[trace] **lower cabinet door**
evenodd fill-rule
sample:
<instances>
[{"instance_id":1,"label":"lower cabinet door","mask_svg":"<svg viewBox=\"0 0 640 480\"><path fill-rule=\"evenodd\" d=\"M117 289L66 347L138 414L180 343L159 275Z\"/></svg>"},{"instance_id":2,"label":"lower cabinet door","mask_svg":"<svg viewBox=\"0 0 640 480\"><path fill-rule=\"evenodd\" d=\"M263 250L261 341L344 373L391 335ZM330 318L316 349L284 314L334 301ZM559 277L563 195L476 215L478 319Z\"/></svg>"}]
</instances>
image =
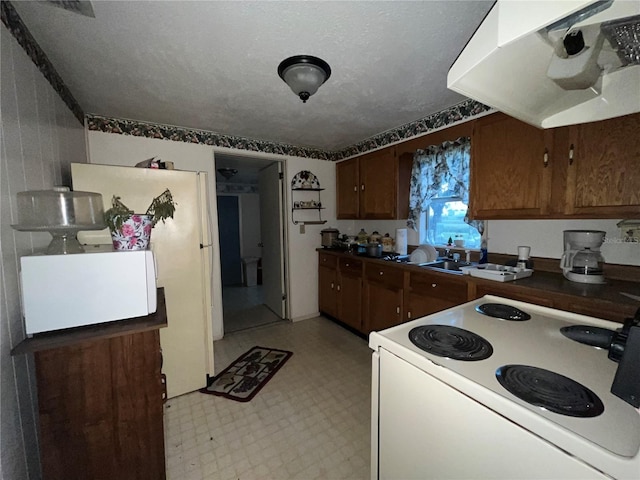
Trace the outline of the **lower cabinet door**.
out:
<instances>
[{"instance_id":1,"label":"lower cabinet door","mask_svg":"<svg viewBox=\"0 0 640 480\"><path fill-rule=\"evenodd\" d=\"M318 283L319 287L319 310L322 312L334 317L337 317L337 301L336 293L337 289L336 278L336 273L335 269L319 266L319 273Z\"/></svg>"},{"instance_id":2,"label":"lower cabinet door","mask_svg":"<svg viewBox=\"0 0 640 480\"><path fill-rule=\"evenodd\" d=\"M410 276L409 287L405 292L406 308L406 313L405 320L411 320L435 313L461 304L467 302L467 285L466 281L457 278L453 278L427 272L411 272Z\"/></svg>"},{"instance_id":3,"label":"lower cabinet door","mask_svg":"<svg viewBox=\"0 0 640 480\"><path fill-rule=\"evenodd\" d=\"M365 331L365 333L382 330L401 323L402 319L401 315L403 304L403 289L393 289L385 285L373 282L366 282Z\"/></svg>"},{"instance_id":4,"label":"lower cabinet door","mask_svg":"<svg viewBox=\"0 0 640 480\"><path fill-rule=\"evenodd\" d=\"M160 480L165 478L162 387L161 383L159 331L154 330L36 352L35 357L39 409L41 465L44 479L83 479L102 480L123 479Z\"/></svg>"},{"instance_id":5,"label":"lower cabinet door","mask_svg":"<svg viewBox=\"0 0 640 480\"><path fill-rule=\"evenodd\" d=\"M435 313L455 306L461 303L454 302L446 299L427 296L423 294L416 294L411 292L407 295L406 320L411 320Z\"/></svg>"},{"instance_id":6,"label":"lower cabinet door","mask_svg":"<svg viewBox=\"0 0 640 480\"><path fill-rule=\"evenodd\" d=\"M342 274L340 278L340 289L338 293L338 308L339 306L338 319L353 328L358 330L362 330L362 278Z\"/></svg>"}]
</instances>

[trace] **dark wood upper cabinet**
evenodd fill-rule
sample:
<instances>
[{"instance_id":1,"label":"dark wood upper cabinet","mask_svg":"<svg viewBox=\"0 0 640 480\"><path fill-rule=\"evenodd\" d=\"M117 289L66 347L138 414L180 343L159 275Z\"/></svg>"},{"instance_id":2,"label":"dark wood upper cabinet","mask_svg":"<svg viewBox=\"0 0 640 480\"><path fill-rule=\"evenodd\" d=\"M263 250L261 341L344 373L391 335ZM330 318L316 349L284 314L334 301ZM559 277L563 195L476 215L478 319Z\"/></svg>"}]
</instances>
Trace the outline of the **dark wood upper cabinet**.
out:
<instances>
[{"instance_id":1,"label":"dark wood upper cabinet","mask_svg":"<svg viewBox=\"0 0 640 480\"><path fill-rule=\"evenodd\" d=\"M472 138L470 200L473 218L523 218L542 215L546 212L546 202L548 175L549 170L543 162L548 161L549 153L545 143L545 132L520 121L502 114L496 114L476 121Z\"/></svg>"},{"instance_id":2,"label":"dark wood upper cabinet","mask_svg":"<svg viewBox=\"0 0 640 480\"><path fill-rule=\"evenodd\" d=\"M640 218L640 170L637 165L640 154L640 113L602 121L545 130L539 129L503 114L499 113L476 120L473 131L471 155L471 183L470 200L472 217L478 219L578 218Z\"/></svg>"},{"instance_id":3,"label":"dark wood upper cabinet","mask_svg":"<svg viewBox=\"0 0 640 480\"><path fill-rule=\"evenodd\" d=\"M363 155L337 164L337 219L404 219L408 217L408 197L412 159L412 155L403 155L397 157L395 148L388 148Z\"/></svg>"},{"instance_id":4,"label":"dark wood upper cabinet","mask_svg":"<svg viewBox=\"0 0 640 480\"><path fill-rule=\"evenodd\" d=\"M359 172L359 164L358 157L336 164L337 200L337 219L347 219L358 218L359 212L359 191L360 187Z\"/></svg>"},{"instance_id":5,"label":"dark wood upper cabinet","mask_svg":"<svg viewBox=\"0 0 640 480\"><path fill-rule=\"evenodd\" d=\"M589 217L640 218L640 114L634 114L602 121L582 124L570 127L569 140L569 148L573 147L568 162L566 198L566 213L573 216Z\"/></svg>"}]
</instances>

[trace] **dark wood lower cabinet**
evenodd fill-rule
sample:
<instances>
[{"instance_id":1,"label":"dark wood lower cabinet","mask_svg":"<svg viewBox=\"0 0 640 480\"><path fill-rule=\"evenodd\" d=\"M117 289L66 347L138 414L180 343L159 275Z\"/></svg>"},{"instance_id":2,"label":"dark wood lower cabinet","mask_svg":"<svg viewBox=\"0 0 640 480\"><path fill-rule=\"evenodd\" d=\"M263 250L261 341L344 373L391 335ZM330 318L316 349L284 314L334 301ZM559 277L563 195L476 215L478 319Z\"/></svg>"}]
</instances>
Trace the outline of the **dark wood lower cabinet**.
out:
<instances>
[{"instance_id":1,"label":"dark wood lower cabinet","mask_svg":"<svg viewBox=\"0 0 640 480\"><path fill-rule=\"evenodd\" d=\"M154 330L35 352L40 426L41 462L44 479L140 479L156 480L165 478L162 387L160 370L161 362L159 331Z\"/></svg>"},{"instance_id":2,"label":"dark wood lower cabinet","mask_svg":"<svg viewBox=\"0 0 640 480\"><path fill-rule=\"evenodd\" d=\"M34 354L38 396L40 457L44 480L162 480L166 478L165 467L163 414L163 401L166 397L165 383L161 372L162 362L159 329L167 326L164 290L159 287L156 312L148 316L40 334L27 338L11 350L12 355Z\"/></svg>"},{"instance_id":3,"label":"dark wood lower cabinet","mask_svg":"<svg viewBox=\"0 0 640 480\"><path fill-rule=\"evenodd\" d=\"M367 298L365 314L365 332L368 333L385 329L402 323L402 316L401 318L403 290L387 286L383 284L371 282L367 282L366 287L366 298Z\"/></svg>"},{"instance_id":4,"label":"dark wood lower cabinet","mask_svg":"<svg viewBox=\"0 0 640 480\"><path fill-rule=\"evenodd\" d=\"M340 273L340 279L338 297L338 305L339 307L338 318L349 326L357 330L362 330L362 280L361 276L346 274L348 273Z\"/></svg>"},{"instance_id":5,"label":"dark wood lower cabinet","mask_svg":"<svg viewBox=\"0 0 640 480\"><path fill-rule=\"evenodd\" d=\"M321 265L319 267L319 277L318 281L319 291L319 310L331 316L336 317L338 313L337 304L337 273L335 269Z\"/></svg>"},{"instance_id":6,"label":"dark wood lower cabinet","mask_svg":"<svg viewBox=\"0 0 640 480\"><path fill-rule=\"evenodd\" d=\"M513 282L504 283L467 276L360 257L336 252L321 251L319 267L319 309L364 335L444 310L488 294L620 322L634 315L638 307L633 301L621 296L620 292L639 294L637 283L621 278L622 273L635 279L637 267L616 266L619 278L613 277L604 285L577 284L564 279L561 274L544 270L536 271L532 277Z\"/></svg>"},{"instance_id":7,"label":"dark wood lower cabinet","mask_svg":"<svg viewBox=\"0 0 640 480\"><path fill-rule=\"evenodd\" d=\"M364 332L368 333L388 328L402 323L404 280L404 269L391 265L365 264L365 289Z\"/></svg>"},{"instance_id":8,"label":"dark wood lower cabinet","mask_svg":"<svg viewBox=\"0 0 640 480\"><path fill-rule=\"evenodd\" d=\"M467 284L465 279L451 274L440 274L427 271L409 273L409 288L405 291L406 316L406 320L411 320L435 313L455 306L467 302Z\"/></svg>"}]
</instances>

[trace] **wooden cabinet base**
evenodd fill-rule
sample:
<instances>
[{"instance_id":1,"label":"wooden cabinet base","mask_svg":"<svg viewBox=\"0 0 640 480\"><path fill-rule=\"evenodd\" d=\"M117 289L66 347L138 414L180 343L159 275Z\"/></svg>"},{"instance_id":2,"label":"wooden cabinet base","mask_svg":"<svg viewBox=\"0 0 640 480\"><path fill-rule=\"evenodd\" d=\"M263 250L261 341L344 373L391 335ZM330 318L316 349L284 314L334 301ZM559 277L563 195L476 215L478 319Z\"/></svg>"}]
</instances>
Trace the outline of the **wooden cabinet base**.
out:
<instances>
[{"instance_id":1,"label":"wooden cabinet base","mask_svg":"<svg viewBox=\"0 0 640 480\"><path fill-rule=\"evenodd\" d=\"M116 337L97 340L36 352L35 357L39 407L41 460L44 479L119 479L156 480L165 478L162 388L160 377L161 358L158 329Z\"/></svg>"}]
</instances>

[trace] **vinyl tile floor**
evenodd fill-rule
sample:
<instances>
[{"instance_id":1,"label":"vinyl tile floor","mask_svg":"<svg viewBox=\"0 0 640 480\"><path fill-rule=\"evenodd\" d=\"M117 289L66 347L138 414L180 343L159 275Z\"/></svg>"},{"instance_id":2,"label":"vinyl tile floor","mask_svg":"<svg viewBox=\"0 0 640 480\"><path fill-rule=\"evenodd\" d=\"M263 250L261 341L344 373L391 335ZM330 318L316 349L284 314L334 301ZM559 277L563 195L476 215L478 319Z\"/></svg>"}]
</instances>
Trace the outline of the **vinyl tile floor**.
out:
<instances>
[{"instance_id":1,"label":"vinyl tile floor","mask_svg":"<svg viewBox=\"0 0 640 480\"><path fill-rule=\"evenodd\" d=\"M293 355L288 361L250 402L244 403L196 392L170 399L165 406L165 443L167 474L170 480L231 479L247 480L328 479L369 479L370 472L371 352L366 341L323 317L293 323L282 322L229 334L214 344L216 374L253 346L260 346L292 351Z\"/></svg>"},{"instance_id":2,"label":"vinyl tile floor","mask_svg":"<svg viewBox=\"0 0 640 480\"><path fill-rule=\"evenodd\" d=\"M223 323L225 335L231 333L284 320L278 316L265 305L263 304L264 298L263 285L251 286L253 287L235 286L225 286L223 289Z\"/></svg>"}]
</instances>

